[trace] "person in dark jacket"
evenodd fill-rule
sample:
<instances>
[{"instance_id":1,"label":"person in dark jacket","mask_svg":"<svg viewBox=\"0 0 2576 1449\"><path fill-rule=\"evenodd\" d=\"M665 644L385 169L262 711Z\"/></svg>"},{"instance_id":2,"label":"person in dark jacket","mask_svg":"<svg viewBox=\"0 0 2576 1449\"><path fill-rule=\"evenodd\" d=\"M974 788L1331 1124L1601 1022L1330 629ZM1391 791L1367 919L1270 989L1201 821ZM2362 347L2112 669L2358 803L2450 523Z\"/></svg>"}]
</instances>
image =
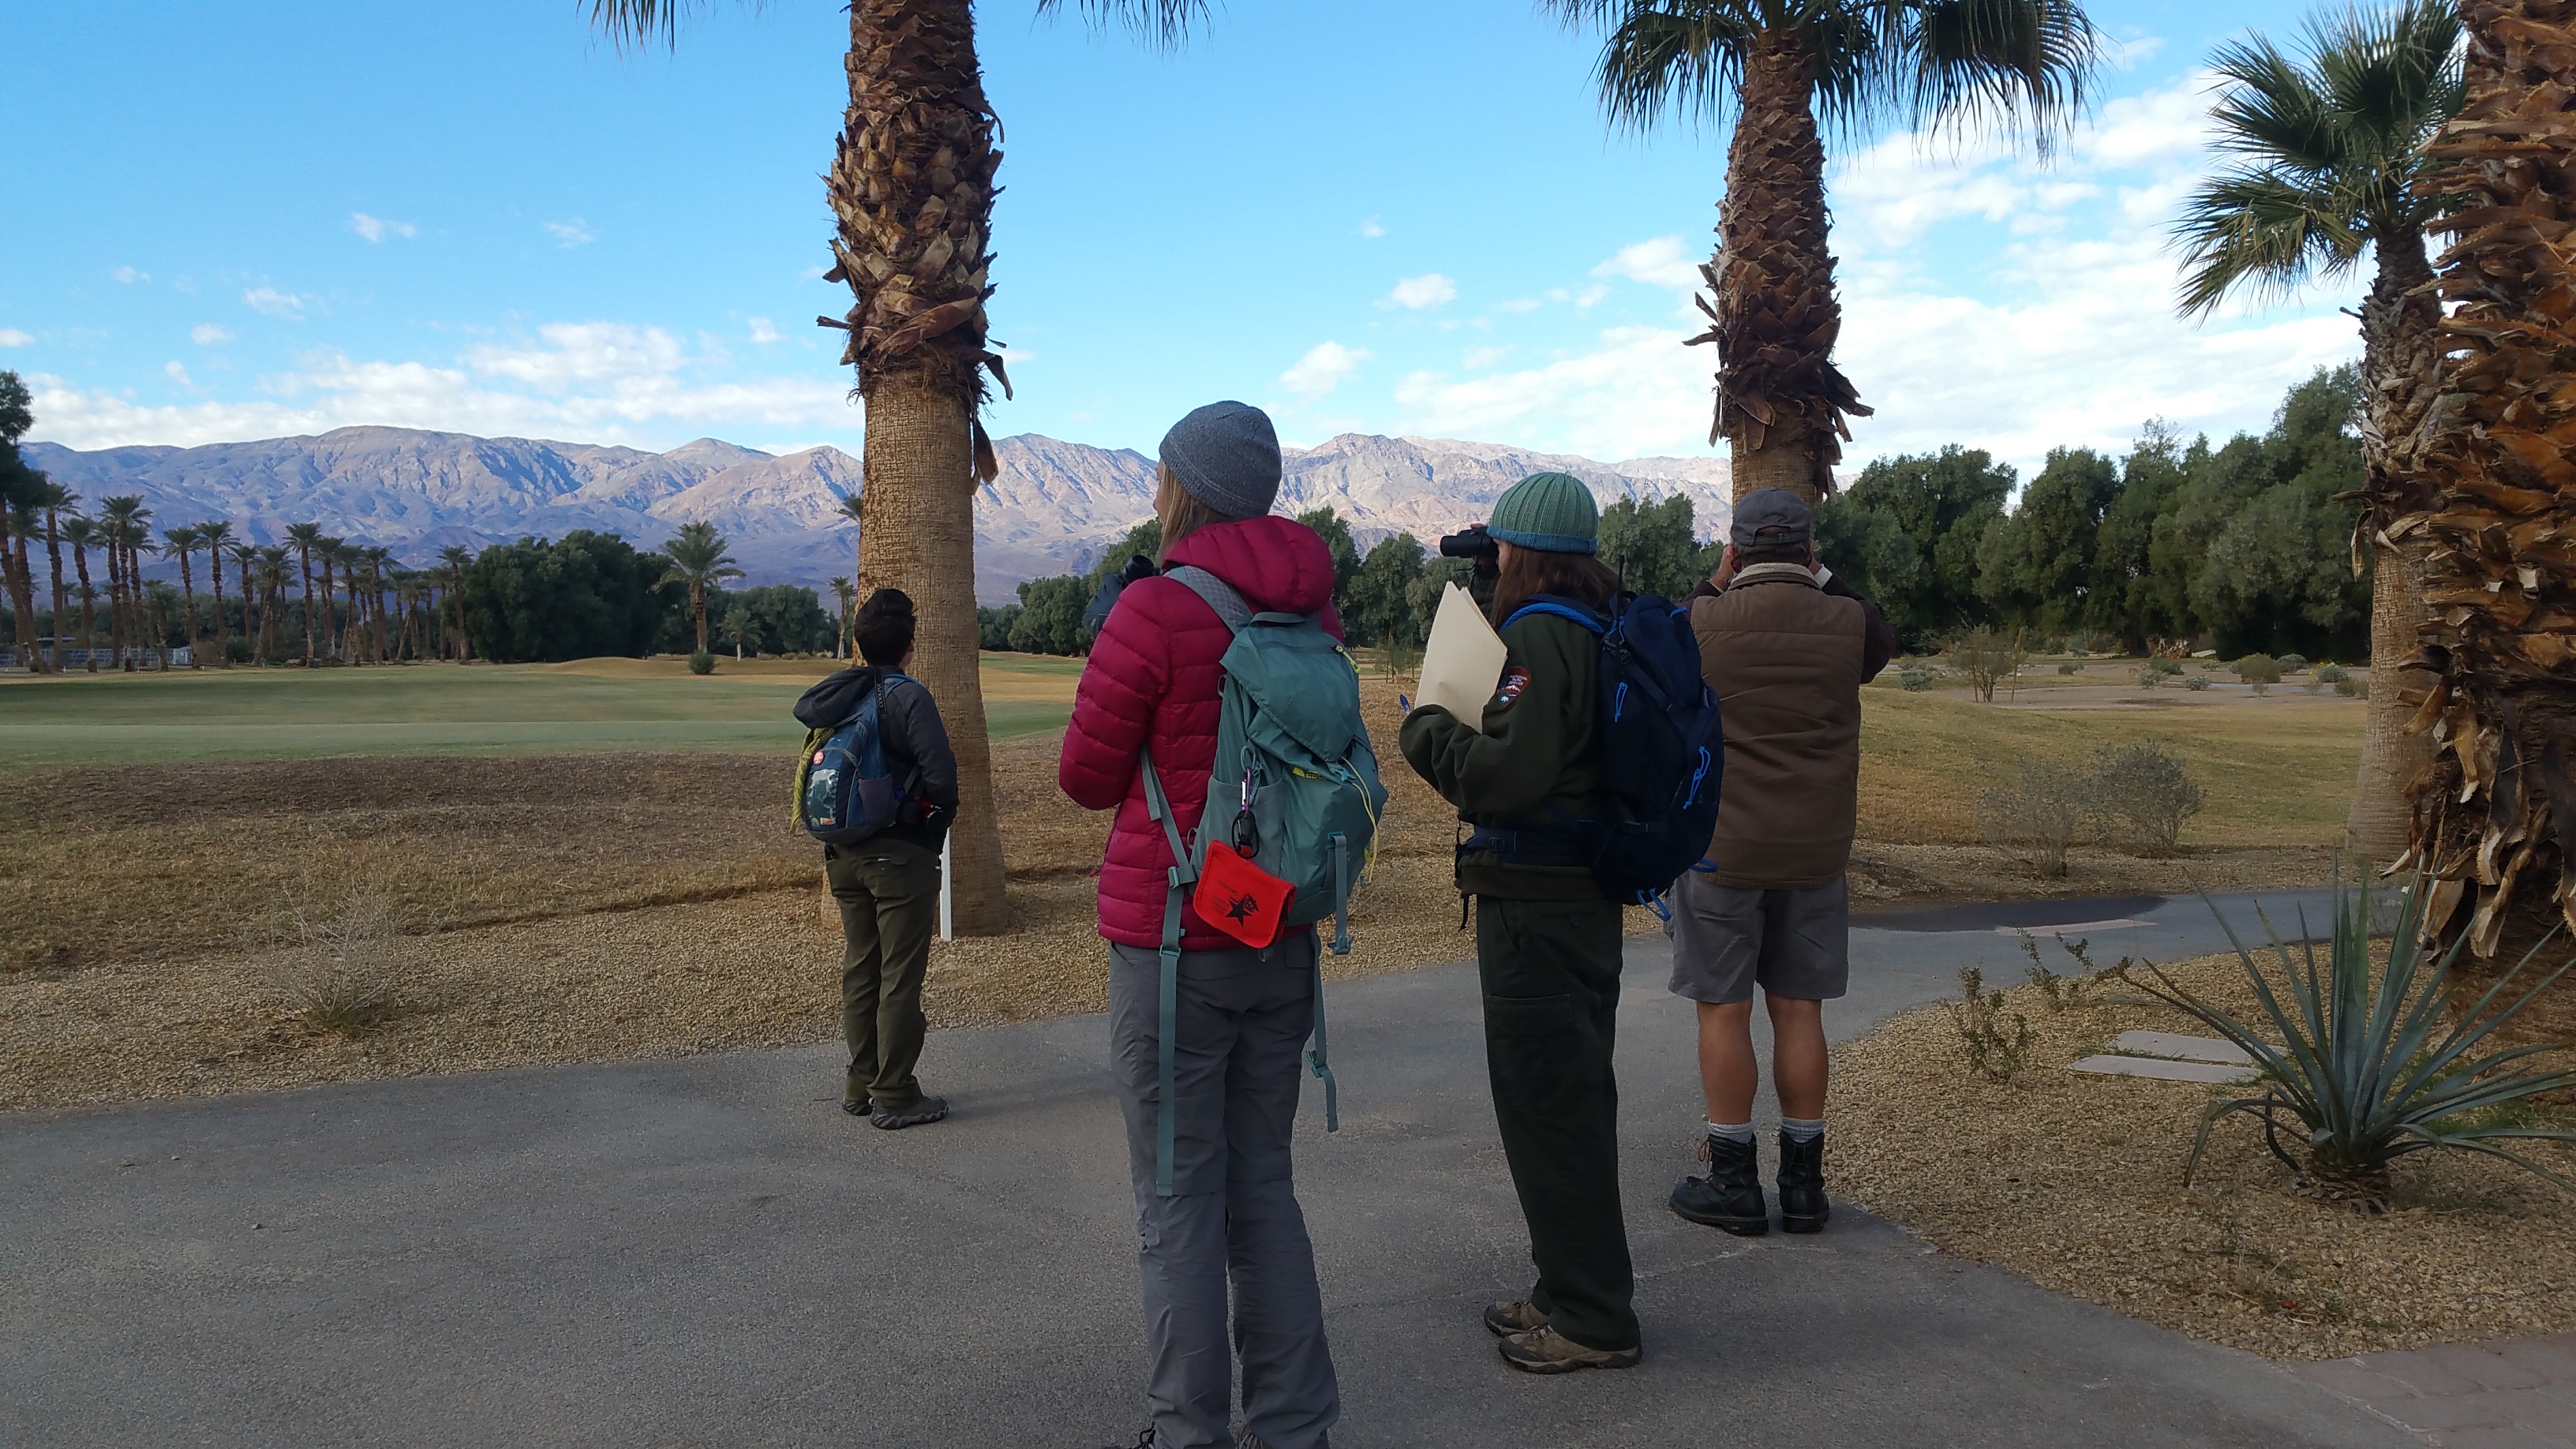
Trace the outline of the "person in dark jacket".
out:
<instances>
[{"instance_id":1,"label":"person in dark jacket","mask_svg":"<svg viewBox=\"0 0 2576 1449\"><path fill-rule=\"evenodd\" d=\"M1680 1181L1668 1200L1676 1214L1742 1236L1767 1232L1770 1213L1761 1188L1751 1116L1759 1072L1750 1032L1753 994L1759 985L1773 1030L1775 1087L1782 1116L1776 1181L1783 1228L1794 1233L1820 1231L1830 1214L1821 1171L1828 1062L1821 1004L1847 991L1848 899L1845 875L1855 831L1861 686L1886 666L1898 641L1884 614L1814 560L1810 506L1784 489L1761 489L1738 501L1720 571L1689 596L1704 678L1719 695L1727 758L1719 814L1707 857L1675 885L1672 992L1697 1002L1709 1173Z\"/></svg>"},{"instance_id":2,"label":"person in dark jacket","mask_svg":"<svg viewBox=\"0 0 2576 1449\"><path fill-rule=\"evenodd\" d=\"M1287 927L1267 948L1246 947L1181 902L1173 1010L1174 1100L1161 1100L1162 948L1174 857L1164 825L1154 818L1141 764L1150 756L1173 822L1185 838L1202 827L1216 755L1229 624L1178 569L1198 570L1251 609L1309 615L1338 638L1331 553L1312 528L1270 513L1282 476L1274 426L1261 410L1230 400L1193 410L1162 439L1156 509L1163 541L1159 558L1115 595L1084 670L1060 755L1059 788L1080 807L1116 811L1098 881L1099 934L1109 942L1109 1042L1127 1139L1139 1238L1139 1275L1150 1356L1147 1429L1137 1442L1158 1449L1324 1449L1341 1410L1311 1242L1293 1180L1292 1134L1302 1083L1300 1049L1314 1030L1318 943L1314 926ZM1157 1191L1157 1130L1166 1111L1173 1131L1171 1191ZM1245 1425L1239 1437L1229 1427L1237 1360Z\"/></svg>"},{"instance_id":3,"label":"person in dark jacket","mask_svg":"<svg viewBox=\"0 0 2576 1449\"><path fill-rule=\"evenodd\" d=\"M935 702L926 687L901 672L912 657L916 625L912 601L898 589L872 592L856 614L854 633L863 664L828 677L799 700L797 715L812 728L836 727L853 716L870 691L877 691L881 734L888 770L906 797L895 822L854 844L825 846L826 879L842 920L845 943L842 974L843 1026L850 1054L843 1099L844 1110L888 1131L940 1121L949 1111L945 1098L924 1094L915 1073L927 1031L920 995L938 915L941 851L958 803L956 762Z\"/></svg>"},{"instance_id":4,"label":"person in dark jacket","mask_svg":"<svg viewBox=\"0 0 2576 1449\"><path fill-rule=\"evenodd\" d=\"M1489 1305L1483 1316L1511 1366L1536 1374L1634 1366L1641 1358L1631 1265L1618 1186L1613 1048L1622 959L1622 907L1604 896L1561 822L1599 819L1605 808L1596 703L1599 639L1582 624L1555 614L1515 612L1535 595L1547 594L1604 613L1620 591L1617 576L1595 559L1598 507L1584 483L1560 472L1520 480L1498 500L1488 529L1500 547L1493 610L1508 652L1505 667L1475 726L1434 705L1417 708L1405 720L1400 741L1406 760L1477 829L1458 856L1457 888L1476 899L1477 944L1490 1080L1502 1142L1529 1233L1538 1279L1526 1297ZM1488 833L1521 831L1527 846L1488 848Z\"/></svg>"}]
</instances>

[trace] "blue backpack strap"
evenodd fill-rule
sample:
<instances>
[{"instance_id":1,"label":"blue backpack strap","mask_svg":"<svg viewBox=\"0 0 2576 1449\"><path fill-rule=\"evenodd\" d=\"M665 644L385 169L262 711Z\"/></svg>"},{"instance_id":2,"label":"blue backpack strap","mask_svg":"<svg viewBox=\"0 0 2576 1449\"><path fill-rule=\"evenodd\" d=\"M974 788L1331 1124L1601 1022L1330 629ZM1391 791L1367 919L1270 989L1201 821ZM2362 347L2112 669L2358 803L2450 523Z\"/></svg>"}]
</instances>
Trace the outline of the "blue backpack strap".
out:
<instances>
[{"instance_id":1,"label":"blue backpack strap","mask_svg":"<svg viewBox=\"0 0 2576 1449\"><path fill-rule=\"evenodd\" d=\"M1597 613L1571 601L1550 595L1536 595L1516 609L1504 620L1504 628L1534 613L1564 618L1577 623L1596 635L1606 632L1611 625Z\"/></svg>"},{"instance_id":2,"label":"blue backpack strap","mask_svg":"<svg viewBox=\"0 0 2576 1449\"><path fill-rule=\"evenodd\" d=\"M1177 980L1182 938L1184 888L1197 880L1188 851L1148 751L1140 751L1140 765L1150 817L1162 824L1176 861L1169 871L1159 963L1158 1093L1155 1189L1158 1196L1170 1197L1174 1192L1177 995Z\"/></svg>"}]
</instances>

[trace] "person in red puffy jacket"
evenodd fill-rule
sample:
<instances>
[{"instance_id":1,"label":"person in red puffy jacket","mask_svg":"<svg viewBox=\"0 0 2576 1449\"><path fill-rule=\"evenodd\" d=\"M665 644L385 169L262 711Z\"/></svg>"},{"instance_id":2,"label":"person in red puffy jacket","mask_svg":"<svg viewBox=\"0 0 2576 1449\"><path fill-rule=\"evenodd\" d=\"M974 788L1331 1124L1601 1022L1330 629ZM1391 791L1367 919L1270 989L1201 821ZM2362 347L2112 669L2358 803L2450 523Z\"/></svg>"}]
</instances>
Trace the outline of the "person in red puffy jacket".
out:
<instances>
[{"instance_id":1,"label":"person in red puffy jacket","mask_svg":"<svg viewBox=\"0 0 2576 1449\"><path fill-rule=\"evenodd\" d=\"M1198 828L1207 797L1220 713L1221 660L1233 637L1212 606L1182 580L1154 575L1126 585L1107 615L1082 677L1060 757L1059 787L1083 808L1117 810L1098 884L1099 932L1110 944L1112 1045L1139 1217L1141 1290L1150 1343L1149 1430L1139 1442L1166 1449L1229 1445L1234 1362L1240 1357L1246 1443L1271 1449L1323 1447L1340 1410L1309 1238L1293 1189L1290 1137L1301 1088L1300 1051L1312 1027L1318 942L1312 925L1287 929L1269 948L1247 949L1184 907L1176 1016L1171 1195L1156 1191L1161 1049L1160 955L1173 854L1162 826L1150 817L1139 759L1149 752L1185 840ZM1337 637L1331 553L1311 528L1269 513L1280 483L1280 452L1269 418L1241 402L1220 402L1191 412L1162 440L1156 510L1163 536L1158 564L1201 568L1232 588L1254 610L1316 615ZM1236 1305L1229 1343L1228 1282Z\"/></svg>"}]
</instances>

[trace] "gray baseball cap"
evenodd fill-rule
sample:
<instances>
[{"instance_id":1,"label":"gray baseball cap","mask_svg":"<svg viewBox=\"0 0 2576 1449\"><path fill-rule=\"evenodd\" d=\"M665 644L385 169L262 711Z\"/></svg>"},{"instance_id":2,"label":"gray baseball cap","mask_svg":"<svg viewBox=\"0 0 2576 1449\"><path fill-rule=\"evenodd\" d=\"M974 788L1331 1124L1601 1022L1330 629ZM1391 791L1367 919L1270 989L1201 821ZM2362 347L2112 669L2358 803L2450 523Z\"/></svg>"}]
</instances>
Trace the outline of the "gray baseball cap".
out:
<instances>
[{"instance_id":1,"label":"gray baseball cap","mask_svg":"<svg viewBox=\"0 0 2576 1449\"><path fill-rule=\"evenodd\" d=\"M1778 488L1764 488L1753 491L1735 503L1730 529L1730 541L1739 548L1775 548L1803 546L1812 543L1813 513L1808 503L1790 491Z\"/></svg>"}]
</instances>

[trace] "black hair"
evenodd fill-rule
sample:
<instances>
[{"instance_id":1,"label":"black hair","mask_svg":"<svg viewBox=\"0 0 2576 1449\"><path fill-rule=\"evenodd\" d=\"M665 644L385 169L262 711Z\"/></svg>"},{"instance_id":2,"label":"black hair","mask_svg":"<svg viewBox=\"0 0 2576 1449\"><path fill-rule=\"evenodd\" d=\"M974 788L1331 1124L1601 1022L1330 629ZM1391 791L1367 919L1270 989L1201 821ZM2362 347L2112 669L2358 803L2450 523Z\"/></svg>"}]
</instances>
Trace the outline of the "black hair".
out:
<instances>
[{"instance_id":1,"label":"black hair","mask_svg":"<svg viewBox=\"0 0 2576 1449\"><path fill-rule=\"evenodd\" d=\"M899 589L885 588L874 591L858 609L854 626L854 638L861 657L870 665L890 668L899 666L914 644L916 625L913 602Z\"/></svg>"}]
</instances>

